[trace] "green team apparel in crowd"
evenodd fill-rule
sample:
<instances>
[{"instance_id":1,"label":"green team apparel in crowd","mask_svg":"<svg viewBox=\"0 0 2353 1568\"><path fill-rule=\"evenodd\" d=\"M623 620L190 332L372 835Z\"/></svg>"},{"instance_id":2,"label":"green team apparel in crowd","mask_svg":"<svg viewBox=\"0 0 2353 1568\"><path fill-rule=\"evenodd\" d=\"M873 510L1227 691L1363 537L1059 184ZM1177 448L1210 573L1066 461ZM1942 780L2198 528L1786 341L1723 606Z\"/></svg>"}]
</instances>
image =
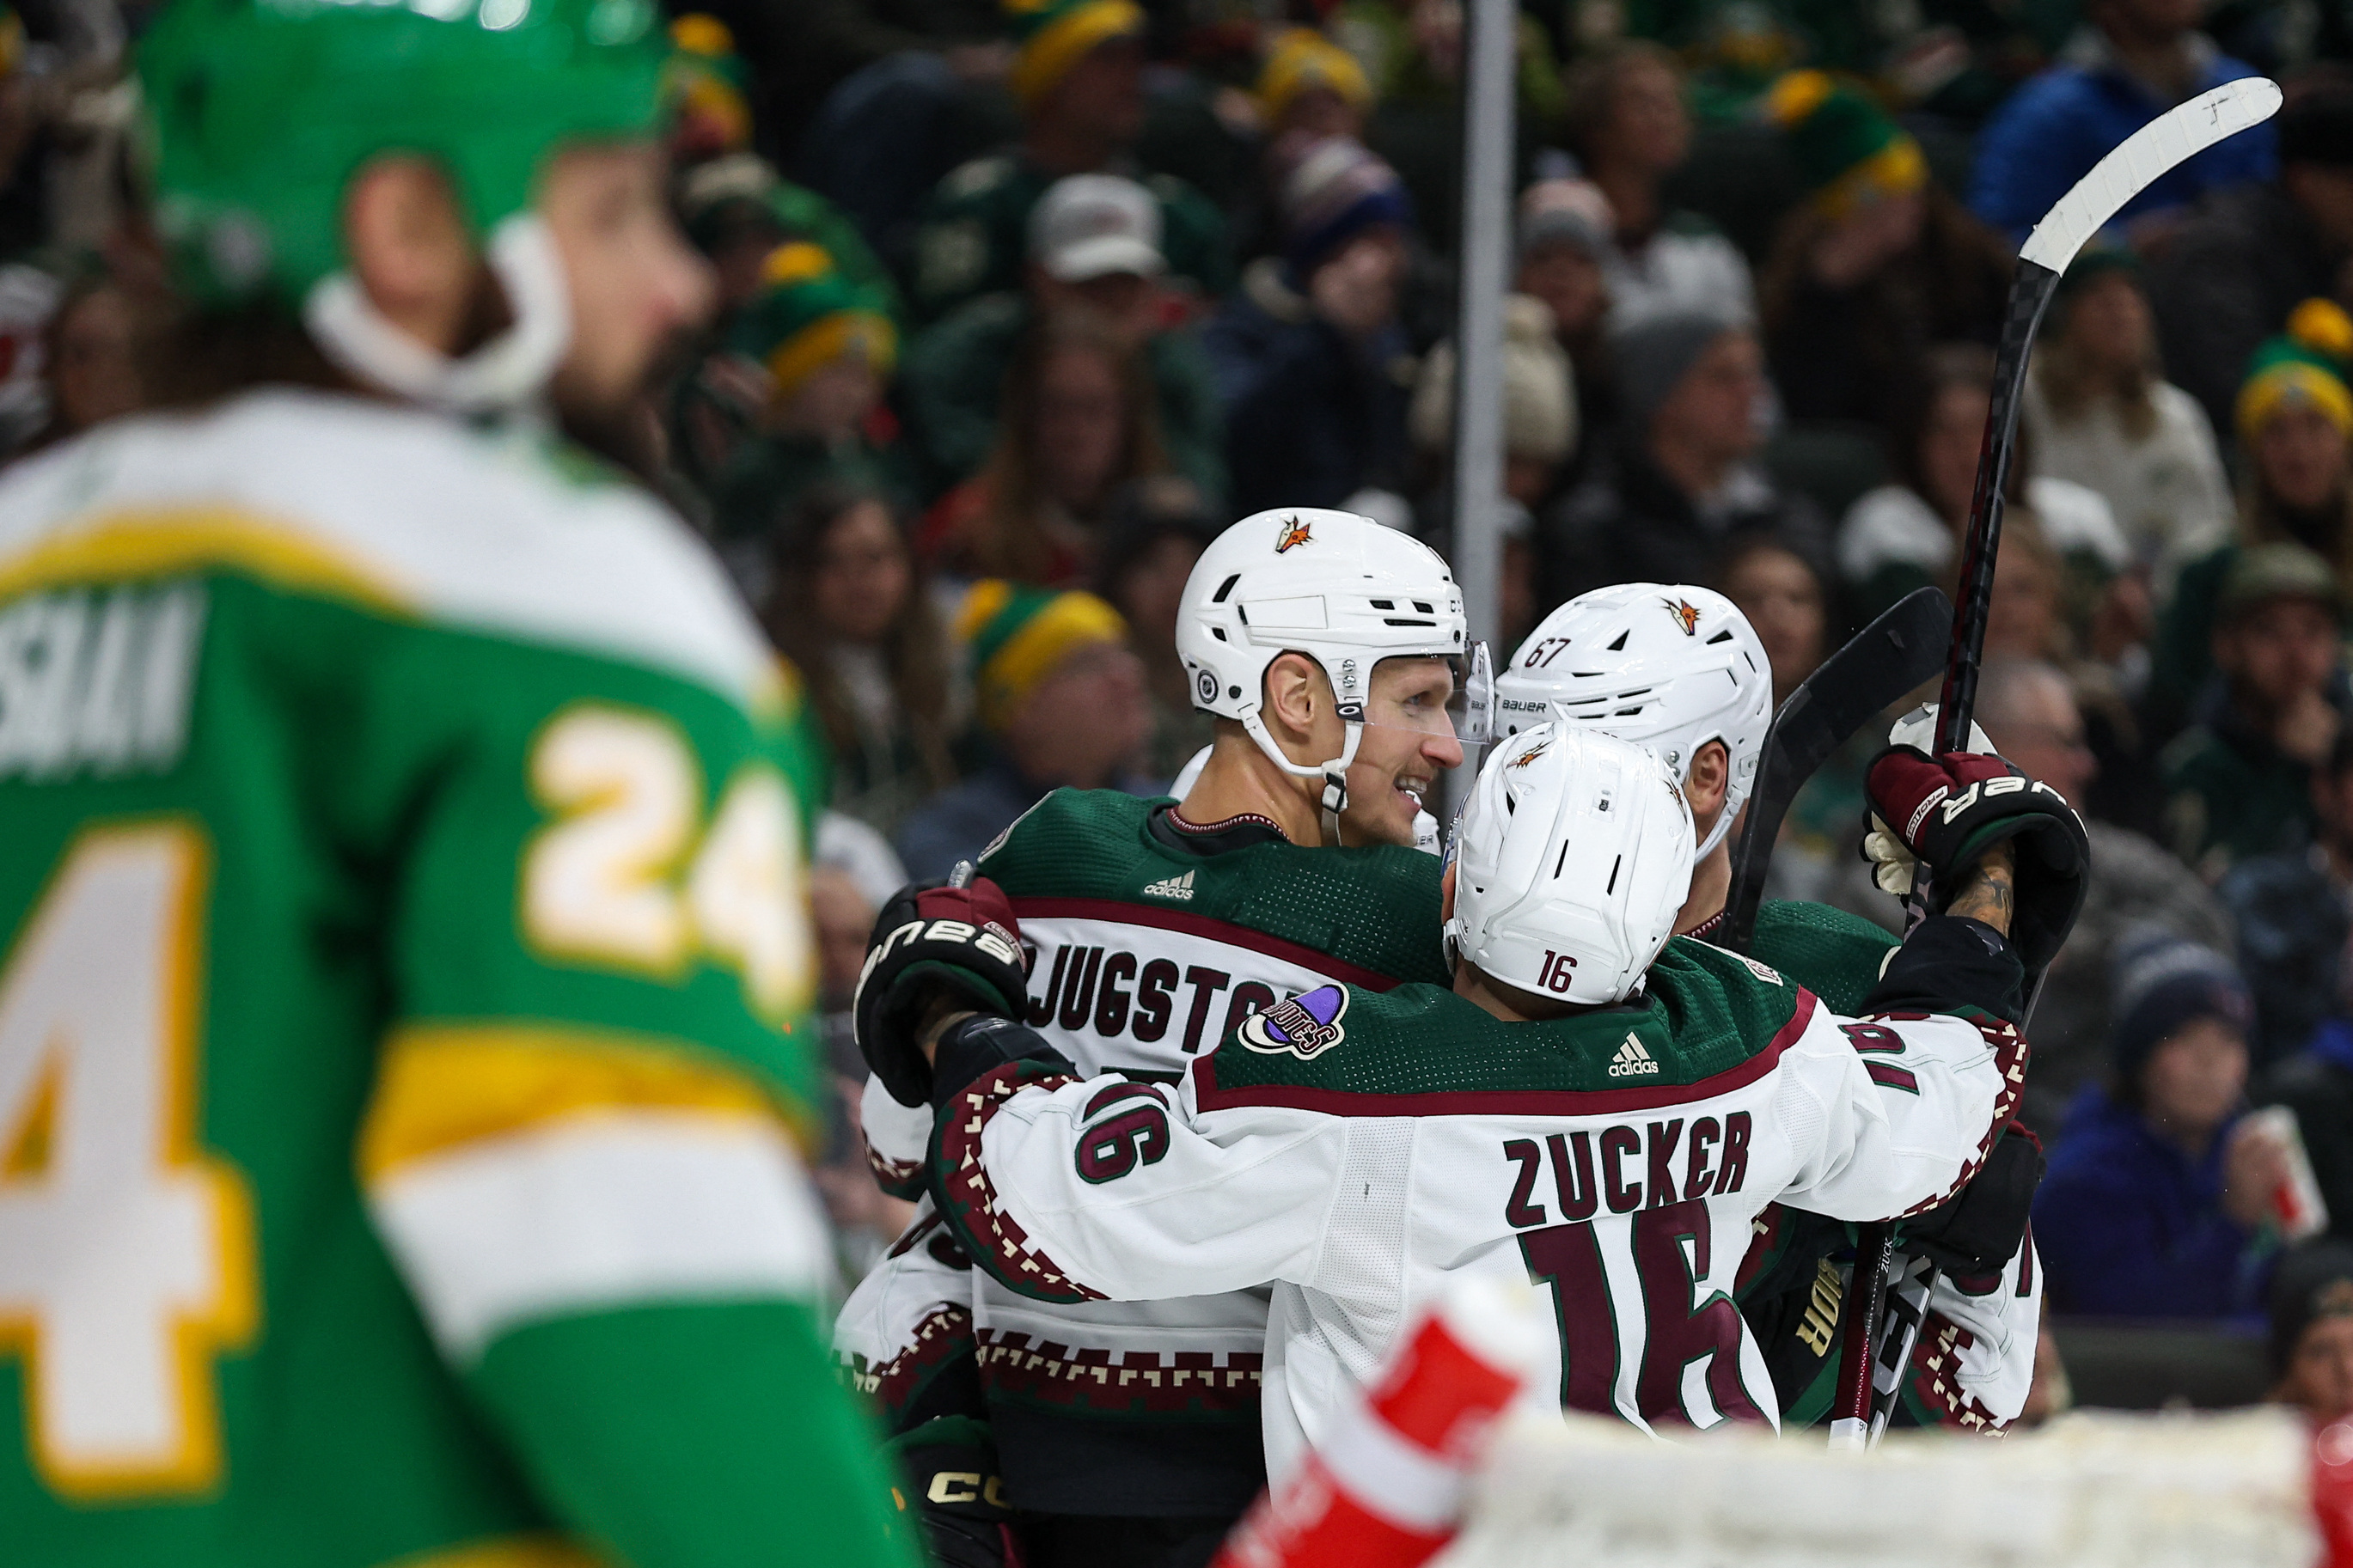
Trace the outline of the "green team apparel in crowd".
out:
<instances>
[{"instance_id":1,"label":"green team apparel in crowd","mask_svg":"<svg viewBox=\"0 0 2353 1568\"><path fill-rule=\"evenodd\" d=\"M1018 148L968 162L949 173L928 199L917 231L910 303L919 321L932 321L975 295L1019 289L1028 252L1029 213L1060 177ZM1189 280L1206 300L1219 300L1232 290L1238 279L1223 215L1195 189L1173 176L1118 167L1109 171L1134 177L1155 196L1161 207L1164 251L1172 279Z\"/></svg>"},{"instance_id":2,"label":"green team apparel in crowd","mask_svg":"<svg viewBox=\"0 0 2353 1568\"><path fill-rule=\"evenodd\" d=\"M353 399L287 392L253 394L203 419L134 419L20 468L0 489L0 812L12 826L0 854L0 1312L15 1331L0 1369L0 1503L14 1558L57 1568L152 1563L262 1568L770 1563L786 1542L823 1561L883 1562L887 1494L865 1428L833 1385L815 1321L828 1246L798 1160L813 967L801 881L820 761L796 723L796 701L712 566L642 493L556 447Z\"/></svg>"},{"instance_id":3,"label":"green team apparel in crowd","mask_svg":"<svg viewBox=\"0 0 2353 1568\"><path fill-rule=\"evenodd\" d=\"M1085 1073L1122 1072L1140 1081L1173 1081L1248 1016L1302 992L1344 981L1377 991L1447 974L1440 939L1438 858L1397 845L1341 848L1294 846L1261 817L1200 826L1179 826L1169 801L1145 801L1111 791L1050 794L982 856L977 869L1006 890L1032 953L1027 1021ZM1264 1291L1239 1290L1146 1306L1029 1300L937 1247L909 1245L858 1287L837 1326L836 1347L900 1427L948 1413L934 1392L955 1384L976 1347L978 1392L997 1438L1008 1499L1018 1508L1071 1514L1213 1516L1241 1511L1262 1481L1259 1418L1266 1305ZM878 1176L904 1192L917 1191L933 1123L929 1109L902 1107L870 1079L862 1121Z\"/></svg>"},{"instance_id":4,"label":"green team apparel in crowd","mask_svg":"<svg viewBox=\"0 0 2353 1568\"><path fill-rule=\"evenodd\" d=\"M712 562L640 489L523 423L470 423L381 400L284 388L116 423L11 469L0 489L0 1555L48 1568L173 1563L189 1568L717 1568L780 1559L903 1564L871 1435L831 1383L815 1319L829 1249L801 1163L815 960L803 883L820 764L791 689ZM162 227L197 308L354 309L338 219L352 173L385 150L442 165L518 317L505 364L426 368L438 395L492 381L485 410L528 397L561 353L561 256L528 203L550 148L576 141L652 143L661 47L643 0L497 0L457 7L180 0L141 45Z\"/></svg>"}]
</instances>

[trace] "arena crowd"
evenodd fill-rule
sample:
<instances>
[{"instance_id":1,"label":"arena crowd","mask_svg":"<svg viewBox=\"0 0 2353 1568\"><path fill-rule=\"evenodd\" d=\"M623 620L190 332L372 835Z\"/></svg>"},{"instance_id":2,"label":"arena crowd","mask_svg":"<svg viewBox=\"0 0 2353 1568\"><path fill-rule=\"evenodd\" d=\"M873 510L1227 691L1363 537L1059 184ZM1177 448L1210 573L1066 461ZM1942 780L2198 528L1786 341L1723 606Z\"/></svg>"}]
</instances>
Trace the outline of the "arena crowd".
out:
<instances>
[{"instance_id":1,"label":"arena crowd","mask_svg":"<svg viewBox=\"0 0 2353 1568\"><path fill-rule=\"evenodd\" d=\"M2052 1159L2034 1219L2055 1315L2268 1326L2281 1394L2327 1415L2353 1410L2353 14L2277 0L1524 0L1518 16L1516 195L1503 363L1508 516L1499 656L1570 595L1642 579L1718 587L1755 623L1786 694L1852 631L1915 586L1953 583L2017 243L2066 186L2140 124L2214 84L2260 71L2287 89L2277 120L2195 158L2144 193L2072 268L2035 352L1978 715L1996 748L2084 808L2095 856L2090 900L2035 1016L2026 1114ZM1159 794L1208 737L1173 646L1178 595L1199 552L1233 518L1270 506L1345 507L1448 548L1464 18L1450 0L735 0L671 18L676 215L719 279L720 312L622 426L584 434L703 529L807 691L834 758L815 890L830 1007L846 1009L876 907L906 878L943 876L1056 786ZM164 266L142 203L129 62L146 6L60 0L19 7L0 31L0 447L19 456L137 409ZM1773 891L1894 920L1856 852L1867 733L1801 795L1775 858ZM852 1270L872 1261L905 1218L857 1157L858 1058L843 1023L831 1041L841 1094L824 1183ZM2334 1231L2291 1247L2271 1215L2289 1152L2253 1108L2293 1107Z\"/></svg>"}]
</instances>

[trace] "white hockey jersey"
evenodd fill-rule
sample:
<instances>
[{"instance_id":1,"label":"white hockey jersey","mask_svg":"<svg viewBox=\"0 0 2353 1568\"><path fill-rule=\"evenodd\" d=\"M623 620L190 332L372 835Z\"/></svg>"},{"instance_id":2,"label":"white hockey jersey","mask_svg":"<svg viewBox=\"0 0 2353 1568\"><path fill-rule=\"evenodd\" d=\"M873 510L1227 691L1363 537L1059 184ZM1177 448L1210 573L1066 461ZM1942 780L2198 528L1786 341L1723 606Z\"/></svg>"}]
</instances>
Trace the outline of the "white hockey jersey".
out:
<instances>
[{"instance_id":1,"label":"white hockey jersey","mask_svg":"<svg viewBox=\"0 0 2353 1568\"><path fill-rule=\"evenodd\" d=\"M1560 1342L1539 1400L1620 1417L1647 1431L1779 1416L1760 1354L1730 1296L1755 1216L1777 1199L1838 1219L1886 1218L1938 1205L1972 1174L2017 1101L2026 1043L2011 1026L1950 1016L1841 1019L1767 966L1696 942L1672 942L1651 970L1645 1001L1547 1023L1505 1023L1434 985L1406 985L1382 994L1334 985L1303 994L1249 1020L1176 1088L1118 1079L1075 1079L1018 1062L960 1094L939 1143L946 1215L978 1264L1012 1289L1045 1300L1145 1300L1273 1279L1263 1405L1270 1474L1279 1480L1387 1352L1414 1309L1459 1272L1532 1279L1551 1292Z\"/></svg>"},{"instance_id":2,"label":"white hockey jersey","mask_svg":"<svg viewBox=\"0 0 2353 1568\"><path fill-rule=\"evenodd\" d=\"M1345 981L1372 991L1445 974L1437 932L1439 865L1402 847L1337 850L1293 847L1266 825L1204 834L1155 823L1153 804L1113 792L1060 791L1047 797L984 855L979 868L1008 892L1032 957L1027 1021L1082 1071L1171 1084L1246 1018L1286 997ZM1268 1281L1253 1279L1145 1301L1043 1301L1011 1289L981 1270L953 1268L928 1241L891 1257L853 1291L836 1326L835 1347L897 1422L936 1370L946 1327L965 1312L1011 1500L1029 1510L1129 1513L1240 1511L1261 1485L1259 1393L1267 1321ZM888 1185L919 1178L931 1137L929 1110L902 1107L870 1081L864 1119L871 1162Z\"/></svg>"}]
</instances>

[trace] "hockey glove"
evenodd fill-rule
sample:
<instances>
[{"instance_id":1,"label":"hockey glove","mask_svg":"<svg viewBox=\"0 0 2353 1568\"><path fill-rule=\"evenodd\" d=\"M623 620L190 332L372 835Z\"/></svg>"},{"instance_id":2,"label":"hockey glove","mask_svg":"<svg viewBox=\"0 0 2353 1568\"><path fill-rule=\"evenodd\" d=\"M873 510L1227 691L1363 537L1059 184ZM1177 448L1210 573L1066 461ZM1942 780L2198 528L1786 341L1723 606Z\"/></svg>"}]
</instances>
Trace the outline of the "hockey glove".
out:
<instances>
[{"instance_id":1,"label":"hockey glove","mask_svg":"<svg viewBox=\"0 0 2353 1568\"><path fill-rule=\"evenodd\" d=\"M1947 899L1967 872L1990 847L2011 842L2017 859L2015 907L2008 939L2031 974L2047 968L2080 912L2086 893L2089 864L2088 837L2081 819L2058 793L1991 753L1951 752L1935 758L1913 746L1898 745L1880 752L1865 772L1868 809L1862 850L1883 891L1908 897L1921 864Z\"/></svg>"},{"instance_id":2,"label":"hockey glove","mask_svg":"<svg viewBox=\"0 0 2353 1568\"><path fill-rule=\"evenodd\" d=\"M1026 1006L1026 959L1010 904L996 883L980 878L963 887L909 885L892 899L877 920L853 1004L854 1031L861 1055L893 1099L907 1106L923 1105L931 1099L932 1077L915 1037L933 1002L944 999L995 1016L1018 1017Z\"/></svg>"},{"instance_id":3,"label":"hockey glove","mask_svg":"<svg viewBox=\"0 0 2353 1568\"><path fill-rule=\"evenodd\" d=\"M1005 1501L995 1447L987 1425L968 1416L937 1417L890 1443L911 1492L925 1560L940 1568L1015 1568L1021 1556L1012 1539L1013 1512Z\"/></svg>"},{"instance_id":4,"label":"hockey glove","mask_svg":"<svg viewBox=\"0 0 2353 1568\"><path fill-rule=\"evenodd\" d=\"M932 1071L932 1100L935 1110L944 1108L964 1088L999 1067L1016 1060L1035 1060L1054 1070L1076 1074L1074 1067L1039 1034L1025 1024L1001 1017L982 1015L961 1019L942 1033Z\"/></svg>"},{"instance_id":5,"label":"hockey glove","mask_svg":"<svg viewBox=\"0 0 2353 1568\"><path fill-rule=\"evenodd\" d=\"M1935 1210L1905 1222L1899 1247L1907 1253L1923 1254L1958 1281L1999 1274L2024 1241L2032 1201L2046 1166L2039 1139L2015 1119L2007 1123L1982 1167L1957 1195Z\"/></svg>"}]
</instances>

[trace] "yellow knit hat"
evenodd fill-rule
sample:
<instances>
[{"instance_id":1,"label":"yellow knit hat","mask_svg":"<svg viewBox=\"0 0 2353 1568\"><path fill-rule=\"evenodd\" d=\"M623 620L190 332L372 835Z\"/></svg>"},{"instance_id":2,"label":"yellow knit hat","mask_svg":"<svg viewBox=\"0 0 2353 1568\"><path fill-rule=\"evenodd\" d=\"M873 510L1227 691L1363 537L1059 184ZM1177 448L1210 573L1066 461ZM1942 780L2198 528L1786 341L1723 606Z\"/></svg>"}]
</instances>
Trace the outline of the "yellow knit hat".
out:
<instances>
[{"instance_id":1,"label":"yellow knit hat","mask_svg":"<svg viewBox=\"0 0 2353 1568\"><path fill-rule=\"evenodd\" d=\"M1309 27L1294 27L1278 36L1268 52L1256 89L1261 110L1270 124L1280 120L1301 93L1316 89L1329 89L1359 112L1370 107L1375 94L1361 65L1348 52Z\"/></svg>"},{"instance_id":2,"label":"yellow knit hat","mask_svg":"<svg viewBox=\"0 0 2353 1568\"><path fill-rule=\"evenodd\" d=\"M1000 730L1028 696L1071 651L1092 644L1124 644L1129 635L1125 621L1111 605L1092 594L1077 591L1058 592L1000 579L987 579L975 584L967 592L955 617L954 635L967 648L978 715L986 728Z\"/></svg>"}]
</instances>

